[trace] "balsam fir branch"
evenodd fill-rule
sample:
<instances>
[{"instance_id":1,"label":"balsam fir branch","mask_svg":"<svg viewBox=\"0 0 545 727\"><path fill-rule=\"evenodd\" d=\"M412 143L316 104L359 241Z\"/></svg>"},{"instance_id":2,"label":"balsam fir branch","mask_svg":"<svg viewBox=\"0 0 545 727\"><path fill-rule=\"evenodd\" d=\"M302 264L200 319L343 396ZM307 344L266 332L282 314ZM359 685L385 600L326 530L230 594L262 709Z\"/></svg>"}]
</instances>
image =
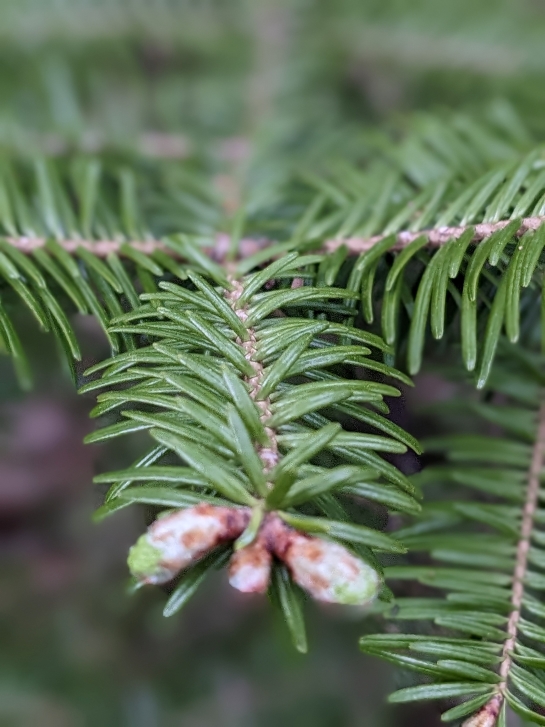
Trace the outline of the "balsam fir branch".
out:
<instances>
[{"instance_id":1,"label":"balsam fir branch","mask_svg":"<svg viewBox=\"0 0 545 727\"><path fill-rule=\"evenodd\" d=\"M520 309L536 310L542 287L543 213L544 179L540 147L522 151L520 139L497 138L486 150L477 143L485 133L490 140L498 132L465 119L439 130L429 118L409 134L386 165L379 151L362 168L342 166L343 177L334 167L325 175L289 173L273 208L253 204L250 193L244 224L239 233L227 234L233 223L222 209L221 199L198 157L183 163L136 158L132 167L121 159L69 157L65 159L6 162L0 167L0 224L4 232L0 273L12 292L5 301L22 300L43 329L53 331L70 360L79 356L77 342L58 299L61 294L79 312L93 313L106 331L114 352L136 344L109 333L108 320L138 301L137 287L152 292L163 275L183 276L183 260L205 269L204 253L219 262L235 256L246 258L246 272L294 248L333 258L320 283L345 285L360 297L362 315L369 325L380 314L382 335L406 361L410 374L418 372L429 338L427 324L434 339L460 340L465 368L475 372L480 386L486 382L502 327L513 343L526 334L520 323ZM11 318L3 307L1 325L5 348L13 355L22 383L29 382L28 367ZM431 174L415 176L409 152L416 147L432 155ZM464 165L444 153L444 147L454 140ZM266 225L274 218L277 231L273 237ZM297 200L296 206L285 206L292 194ZM26 194L36 200L28 205ZM356 298L351 304L357 314Z\"/></svg>"},{"instance_id":2,"label":"balsam fir branch","mask_svg":"<svg viewBox=\"0 0 545 727\"><path fill-rule=\"evenodd\" d=\"M508 219L493 223L487 222L473 226L441 227L428 230L422 230L417 232L403 231L396 233L393 241L389 250L398 251L405 249L417 241L423 247L440 247L461 237L471 231L470 244L480 243L486 240L495 233L504 230L510 223ZM383 234L368 238L358 238L336 239L328 241L324 244L325 251L333 253L340 247L346 247L350 255L356 255L366 252L390 237ZM545 223L545 216L536 216L522 219L518 228L514 232L513 237L517 239L522 237L529 232L535 231ZM15 240L12 244L18 244Z\"/></svg>"},{"instance_id":3,"label":"balsam fir branch","mask_svg":"<svg viewBox=\"0 0 545 727\"><path fill-rule=\"evenodd\" d=\"M429 677L429 683L400 690L391 696L392 701L403 702L419 699L446 699L461 702L442 715L446 721L467 717L465 727L505 727L507 706L534 723L544 724L543 670L545 663L542 652L545 635L541 623L543 612L540 595L543 588L541 481L545 462L545 409L543 405L543 360L520 360L523 372L511 359L495 368L488 393L504 397L505 402L485 401L458 406L458 412L466 408L469 415L502 428L504 438L474 434L452 434L428 442L427 451L444 453L447 464L427 467L414 479L426 489L446 482L454 492L450 501L427 502L422 519L398 533L412 551L425 550L435 559L432 565L388 568L389 578L414 580L426 586L447 591L447 597L399 598L394 618L401 622L430 620L441 630L436 634L424 626L417 634L404 634L401 628L388 635L363 637L362 648ZM458 487L473 494L466 500Z\"/></svg>"},{"instance_id":4,"label":"balsam fir branch","mask_svg":"<svg viewBox=\"0 0 545 727\"><path fill-rule=\"evenodd\" d=\"M474 727L482 717L492 720L497 720L502 710L505 700L509 700L508 692L511 673L516 671L516 653L519 640L519 629L523 636L526 630L521 623L525 606L525 590L527 581L531 579L530 564L535 561L535 553L531 554L532 544L535 537L536 521L539 504L542 473L545 467L545 403L542 404L538 412L537 429L528 478L528 483L516 556L512 587L511 611L507 625L506 633L507 637L502 650L499 674L501 680L497 688L497 693L489 703L482 708L481 713L468 722L467 727ZM520 689L524 695L533 699L533 691L524 686ZM519 686L516 677L513 679L515 687Z\"/></svg>"},{"instance_id":5,"label":"balsam fir branch","mask_svg":"<svg viewBox=\"0 0 545 727\"><path fill-rule=\"evenodd\" d=\"M74 312L95 317L108 341L112 356L86 371L82 392L100 392L92 415L102 420L88 442L107 442L126 435L148 436L151 447L127 468L98 475L97 483L109 486L97 520L136 503L154 517L128 555L135 586L166 586L165 616L176 614L210 573L225 567L234 589L268 595L282 613L298 650L307 650L302 603L306 595L322 602L373 606L368 631L385 615L386 633L367 633L361 649L423 676L421 684L402 674L392 702L441 699L447 719L469 727L506 727L512 710L531 723L545 724L544 498L541 488L545 464L544 346L545 336L545 150L543 144L542 19L538 8L506 1L499 12L490 0L446 5L429 0L400 3L211 2L74 0L70 3L4 0L0 9L2 109L0 113L0 353L11 356L21 385L30 386L31 370L19 334L28 317L56 338L78 386L80 349L71 317ZM421 451L413 436L391 419L387 402L423 368L460 387L432 413L432 425L445 431L426 441L427 453L405 475L405 450Z\"/></svg>"},{"instance_id":6,"label":"balsam fir branch","mask_svg":"<svg viewBox=\"0 0 545 727\"><path fill-rule=\"evenodd\" d=\"M142 296L148 303L119 319L112 330L145 336L151 344L101 364L106 370L101 379L86 386L84 391L126 383L129 387L99 395L96 416L122 406L147 405L146 410L127 408L121 412L123 420L91 435L87 441L101 441L140 429L148 429L160 448L130 470L98 476L97 481L113 483L99 517L135 502L190 509L160 518L143 537L129 558L136 576L146 582L162 582L222 543L235 547L230 566L230 582L243 591L262 591L268 587L272 557L284 563L295 582L320 600L363 604L378 593L381 569L374 552L403 552L403 546L390 536L371 527L351 522L341 502L345 497L361 497L398 512L418 511L416 492L404 475L380 457L380 452L404 452L407 445L419 449L413 439L379 413L388 411L383 398L400 394L391 385L345 378L338 366L377 370L405 381L404 375L370 358L370 346L382 345L380 339L334 320L349 310L336 301L352 297L346 290L308 285L259 292L272 280L291 282L294 276L309 275L304 259L294 253L248 276L223 283L211 277L211 282L188 269L190 285L163 283L159 292ZM289 626L301 623L301 618L293 613L297 600L281 570L272 581ZM344 430L335 420L347 416L367 423L384 434L366 434ZM191 570L171 596L165 611L173 614L172 603L182 604ZM169 451L185 462L183 467L155 464ZM297 648L304 648L305 637L299 625L293 635ZM310 304L320 316L314 319L299 315Z\"/></svg>"},{"instance_id":7,"label":"balsam fir branch","mask_svg":"<svg viewBox=\"0 0 545 727\"><path fill-rule=\"evenodd\" d=\"M355 496L396 512L415 513L419 508L409 481L379 454L418 447L412 438L387 419L383 396L397 393L394 388L353 377L353 366L411 382L375 354L407 355L409 373L416 373L428 348L427 321L434 339L460 340L465 367L476 372L479 386L486 385L503 328L513 344L525 336L522 322L530 322L543 286L542 254L544 249L542 151L526 140L463 119L440 128L429 118L385 157L380 149L361 165L329 164L326 171L291 170L274 194L275 204L254 204L250 190L238 230L213 189L213 178L198 155L182 163L128 156L5 162L0 170L1 274L10 290L0 307L0 333L24 384L30 379L26 360L8 309L13 300L23 301L43 329L54 332L70 360L80 354L66 311L72 308L98 317L115 356L93 370L107 369L102 379L83 389L109 388L94 411L97 416L122 408L120 421L90 436L92 442L148 429L156 446L129 469L97 478L112 485L99 517L136 502L176 510L157 521L130 554L130 566L141 582L161 582L185 571L164 609L169 616L184 604L208 572L230 559L230 580L240 590L274 592L299 649L307 648L295 582L320 600L363 603L374 596L383 577L376 553L397 551L402 546L381 531L350 522L342 501ZM339 420L360 422L383 434L365 434L340 428ZM365 330L378 314L386 343ZM411 157L425 148L431 163L424 172ZM185 464L171 465L173 455Z\"/></svg>"}]
</instances>

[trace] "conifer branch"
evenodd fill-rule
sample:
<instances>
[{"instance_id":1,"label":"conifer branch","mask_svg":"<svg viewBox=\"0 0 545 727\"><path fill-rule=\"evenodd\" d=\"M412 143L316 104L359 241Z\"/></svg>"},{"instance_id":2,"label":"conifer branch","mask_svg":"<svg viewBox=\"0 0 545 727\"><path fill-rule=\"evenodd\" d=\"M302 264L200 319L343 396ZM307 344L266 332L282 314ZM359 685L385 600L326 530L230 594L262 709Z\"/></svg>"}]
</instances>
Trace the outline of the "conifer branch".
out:
<instances>
[{"instance_id":1,"label":"conifer branch","mask_svg":"<svg viewBox=\"0 0 545 727\"><path fill-rule=\"evenodd\" d=\"M67 239L57 241L68 253L73 254L80 248L85 248L100 258L104 258L113 253L121 253L121 247L126 244L149 256L158 249L176 258L176 252L159 240L151 238L146 240L105 240ZM441 247L450 241L460 238L472 225L433 228L417 232L402 231L396 234L396 241L392 244L391 251L400 251L420 237L426 236L428 247ZM359 255L369 250L386 239L389 235L379 235L367 238L350 237L328 240L315 252L328 254L345 245L350 255ZM46 237L8 236L4 239L15 248L27 254L38 248L44 247L47 241ZM504 220L494 223L483 223L473 226L474 233L471 243L477 244L487 239L494 233L507 227L511 220ZM239 241L239 257L243 259L252 255L264 247L274 244L274 241L247 237ZM230 236L226 233L221 232L216 234L215 245L204 249L214 259L218 261L224 260L230 245ZM519 229L515 233L516 239L528 232L537 230L545 221L545 216L534 216L522 219Z\"/></svg>"},{"instance_id":2,"label":"conifer branch","mask_svg":"<svg viewBox=\"0 0 545 727\"><path fill-rule=\"evenodd\" d=\"M265 474L269 473L276 465L279 459L278 443L275 430L266 424L272 415L270 397L260 398L260 394L264 375L264 365L256 359L257 349L257 342L255 331L252 327L247 327L248 339L244 341L237 337L236 341L243 349L245 357L249 362L254 370L254 376L243 378L248 385L250 396L260 410L260 417L268 438L268 446L258 446L258 454L263 464ZM248 317L248 304L238 309L236 304L244 290L244 285L240 280L231 279L230 281L233 286L232 290L226 292L226 298L240 320L246 325Z\"/></svg>"},{"instance_id":3,"label":"conifer branch","mask_svg":"<svg viewBox=\"0 0 545 727\"><path fill-rule=\"evenodd\" d=\"M60 134L52 133L38 135L28 132L16 139L16 149L20 146L22 151L44 154L50 157L62 156L75 151L93 154L103 153L121 146L115 139L109 139L92 130L84 132L76 139L70 138ZM123 144L123 148L131 148L142 156L157 159L186 159L191 153L191 143L185 135L177 133L165 133L154 131L148 131L140 134L134 138Z\"/></svg>"},{"instance_id":4,"label":"conifer branch","mask_svg":"<svg viewBox=\"0 0 545 727\"><path fill-rule=\"evenodd\" d=\"M533 451L521 528L521 537L517 549L513 586L512 599L513 610L510 614L507 631L508 638L504 646L500 671L501 681L499 688L500 692L505 690L512 659L511 655L516 641L524 593L524 584L528 563L528 555L532 535L534 528L534 521L538 503L541 472L545 462L545 403L540 407L536 440Z\"/></svg>"},{"instance_id":5,"label":"conifer branch","mask_svg":"<svg viewBox=\"0 0 545 727\"><path fill-rule=\"evenodd\" d=\"M98 240L78 239L72 239L58 240L58 244L70 254L75 254L78 248L83 248L100 258L105 258L112 254L122 254L122 246L127 245L146 255L150 255L159 250L176 258L180 255L173 249L166 245L163 241L151 238L144 240L114 240L102 239ZM8 236L3 239L13 247L26 254L30 254L35 250L46 246L47 238L41 237L19 236L21 237ZM212 259L223 262L230 245L230 237L225 233L216 233L214 245L203 248ZM239 257L245 258L259 251L264 245L263 241L244 237L239 243Z\"/></svg>"},{"instance_id":6,"label":"conifer branch","mask_svg":"<svg viewBox=\"0 0 545 727\"><path fill-rule=\"evenodd\" d=\"M521 527L521 535L517 548L511 600L512 608L507 625L506 640L503 647L499 672L501 680L497 687L497 692L491 700L473 717L465 722L465 727L495 727L508 690L508 682L513 660L513 656L518 636L518 631L523 605L525 582L528 565L528 556L531 544L531 540L535 525L535 517L538 504L541 473L545 463L545 402L539 410L538 426L535 444L533 450Z\"/></svg>"},{"instance_id":7,"label":"conifer branch","mask_svg":"<svg viewBox=\"0 0 545 727\"><path fill-rule=\"evenodd\" d=\"M474 233L471 243L478 243L484 241L494 233L505 228L512 220L503 220L495 223L484 223L475 225L447 226L414 232L404 231L397 233L395 242L392 246L391 250L399 250L403 249L420 237L427 236L429 247L440 247L452 240L460 238L464 232L473 227ZM324 252L333 252L344 244L351 255L358 255L367 251L386 239L389 235L378 235L367 238L352 237L354 238L329 240L324 245ZM545 221L545 216L536 216L522 219L521 224L515 235L518 239L529 231L536 231Z\"/></svg>"}]
</instances>

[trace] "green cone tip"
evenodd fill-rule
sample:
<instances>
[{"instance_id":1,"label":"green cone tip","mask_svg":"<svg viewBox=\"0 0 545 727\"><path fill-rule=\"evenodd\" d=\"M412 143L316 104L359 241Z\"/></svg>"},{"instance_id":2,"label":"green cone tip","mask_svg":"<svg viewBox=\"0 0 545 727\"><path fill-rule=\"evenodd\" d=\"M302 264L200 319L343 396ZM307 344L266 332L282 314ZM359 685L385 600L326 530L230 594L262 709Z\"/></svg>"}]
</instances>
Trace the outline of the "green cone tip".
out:
<instances>
[{"instance_id":1,"label":"green cone tip","mask_svg":"<svg viewBox=\"0 0 545 727\"><path fill-rule=\"evenodd\" d=\"M159 570L159 566L161 559L161 552L155 547L149 543L147 534L143 534L138 540L135 545L130 548L127 562L131 573L137 578L142 578L152 576Z\"/></svg>"}]
</instances>

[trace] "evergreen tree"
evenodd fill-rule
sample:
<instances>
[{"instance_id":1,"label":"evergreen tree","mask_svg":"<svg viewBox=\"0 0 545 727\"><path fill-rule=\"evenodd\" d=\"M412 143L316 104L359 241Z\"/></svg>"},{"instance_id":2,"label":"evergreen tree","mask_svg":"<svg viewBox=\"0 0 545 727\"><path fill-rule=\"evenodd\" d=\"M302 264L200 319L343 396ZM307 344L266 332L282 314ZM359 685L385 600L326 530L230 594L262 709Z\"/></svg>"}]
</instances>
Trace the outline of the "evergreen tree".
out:
<instances>
[{"instance_id":1,"label":"evergreen tree","mask_svg":"<svg viewBox=\"0 0 545 727\"><path fill-rule=\"evenodd\" d=\"M81 392L99 391L93 414L100 422L89 444L147 431L149 448L123 470L99 474L95 481L109 486L97 520L134 504L145 504L156 518L128 555L135 586L175 582L164 607L171 617L187 602L209 571L228 565L231 584L242 591L267 593L282 613L298 650L307 651L303 611L305 598L362 606L380 617L381 631L363 636L361 648L423 678L391 695L392 702L444 699L444 718L471 727L505 726L511 710L532 723L545 725L545 515L542 486L545 458L544 344L545 198L543 8L521 1L376 3L366 0L203 3L139 0L3 1L0 6L2 112L0 118L0 351L11 356L21 387L31 386L32 368L19 339L18 320L23 308L58 341L61 355ZM419 443L390 413L393 398L409 390L421 369L448 381L454 396L426 409L436 434ZM111 347L111 356L83 373L71 316L75 311L96 317Z\"/></svg>"}]
</instances>

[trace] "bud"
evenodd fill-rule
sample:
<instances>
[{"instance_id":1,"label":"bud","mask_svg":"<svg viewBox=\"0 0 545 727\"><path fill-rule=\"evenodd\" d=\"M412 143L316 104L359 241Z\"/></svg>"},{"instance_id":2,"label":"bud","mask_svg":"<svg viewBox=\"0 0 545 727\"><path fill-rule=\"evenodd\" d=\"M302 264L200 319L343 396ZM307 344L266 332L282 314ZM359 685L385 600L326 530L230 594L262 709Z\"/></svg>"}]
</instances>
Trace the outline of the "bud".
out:
<instances>
[{"instance_id":1,"label":"bud","mask_svg":"<svg viewBox=\"0 0 545 727\"><path fill-rule=\"evenodd\" d=\"M380 577L374 569L356 557L341 545L315 537L309 537L287 527L288 532L276 539L275 552L286 564L290 570L293 580L314 598L320 601L350 605L363 605L372 601L377 595L380 584Z\"/></svg>"},{"instance_id":2,"label":"bud","mask_svg":"<svg viewBox=\"0 0 545 727\"><path fill-rule=\"evenodd\" d=\"M221 543L237 538L244 530L249 520L249 510L241 508L218 507L206 504L202 504L195 507L177 511L156 520L129 551L128 563L131 573L143 583L158 584L169 581L181 570Z\"/></svg>"},{"instance_id":3,"label":"bud","mask_svg":"<svg viewBox=\"0 0 545 727\"><path fill-rule=\"evenodd\" d=\"M251 544L235 552L231 558L229 572L229 581L232 586L241 592L252 593L265 593L269 584L272 558L262 539L258 538Z\"/></svg>"}]
</instances>

